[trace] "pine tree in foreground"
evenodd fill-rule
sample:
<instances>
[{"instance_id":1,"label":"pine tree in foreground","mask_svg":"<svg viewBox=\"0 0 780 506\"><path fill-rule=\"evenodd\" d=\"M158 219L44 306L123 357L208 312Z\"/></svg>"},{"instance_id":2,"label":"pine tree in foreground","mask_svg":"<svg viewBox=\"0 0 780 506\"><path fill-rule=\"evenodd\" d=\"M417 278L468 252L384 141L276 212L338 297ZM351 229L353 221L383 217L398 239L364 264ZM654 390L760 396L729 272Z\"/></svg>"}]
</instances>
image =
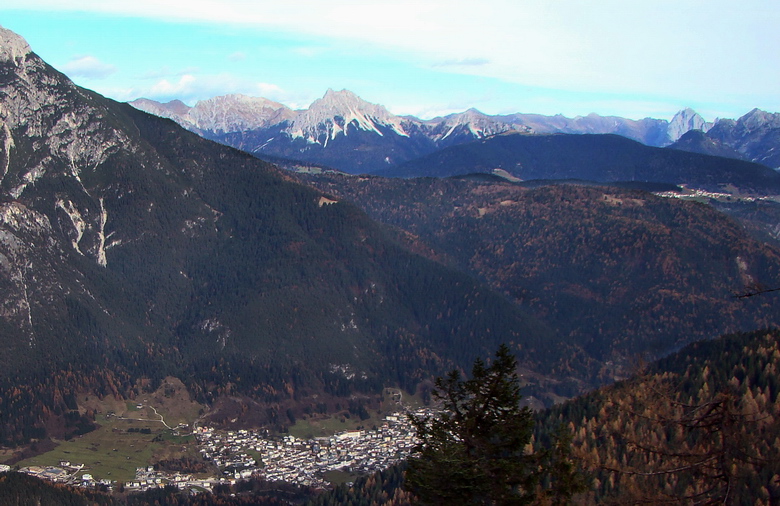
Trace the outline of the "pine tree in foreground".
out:
<instances>
[{"instance_id":1,"label":"pine tree in foreground","mask_svg":"<svg viewBox=\"0 0 780 506\"><path fill-rule=\"evenodd\" d=\"M542 501L553 504L565 504L573 494L585 489L585 481L570 460L569 439L561 434L550 448L537 451L530 451L535 417L529 408L520 406L521 395L516 360L506 345L501 345L490 365L478 359L474 362L470 379L463 379L456 369L443 378L437 378L434 397L441 404L442 412L437 416L411 417L420 441L409 461L405 485L425 504L488 504L502 505L529 504Z\"/></svg>"}]
</instances>

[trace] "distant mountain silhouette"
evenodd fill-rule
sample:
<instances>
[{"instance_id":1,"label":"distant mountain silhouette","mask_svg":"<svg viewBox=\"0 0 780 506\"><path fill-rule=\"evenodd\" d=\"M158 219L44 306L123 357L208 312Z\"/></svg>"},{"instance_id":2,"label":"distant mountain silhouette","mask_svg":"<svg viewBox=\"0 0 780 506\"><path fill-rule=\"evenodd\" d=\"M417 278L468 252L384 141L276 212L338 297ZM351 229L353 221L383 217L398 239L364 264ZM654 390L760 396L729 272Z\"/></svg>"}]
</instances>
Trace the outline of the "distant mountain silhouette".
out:
<instances>
[{"instance_id":1,"label":"distant mountain silhouette","mask_svg":"<svg viewBox=\"0 0 780 506\"><path fill-rule=\"evenodd\" d=\"M760 164L669 149L651 147L616 135L569 135L565 134L535 135L506 133L482 140L454 146L389 169L378 171L377 175L392 177L447 177L475 172L489 173L500 170L521 179L581 179L601 182L628 181L686 184L702 188L716 189L728 184L744 190L775 194L780 188L780 174Z\"/></svg>"}]
</instances>

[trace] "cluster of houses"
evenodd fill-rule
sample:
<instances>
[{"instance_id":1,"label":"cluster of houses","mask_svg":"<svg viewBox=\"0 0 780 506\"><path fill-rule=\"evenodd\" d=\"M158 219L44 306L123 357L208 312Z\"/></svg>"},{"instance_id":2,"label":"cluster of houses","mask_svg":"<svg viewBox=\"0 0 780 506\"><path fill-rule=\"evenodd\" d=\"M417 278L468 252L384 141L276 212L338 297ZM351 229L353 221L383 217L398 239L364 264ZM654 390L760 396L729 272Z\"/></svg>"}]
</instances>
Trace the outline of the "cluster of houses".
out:
<instances>
[{"instance_id":1,"label":"cluster of houses","mask_svg":"<svg viewBox=\"0 0 780 506\"><path fill-rule=\"evenodd\" d=\"M230 483L230 479L218 478L196 479L189 475L178 473L168 473L154 470L153 466L136 468L135 479L123 484L128 491L140 491L172 485L181 489L202 490L211 490L216 483ZM90 473L81 473L84 466L80 464L72 464L67 461L61 461L58 466L32 466L19 469L21 472L57 483L62 483L74 486L93 488L100 486L111 488L117 484L113 481L104 479L95 479ZM9 466L1 466L0 472L10 470Z\"/></svg>"},{"instance_id":2,"label":"cluster of houses","mask_svg":"<svg viewBox=\"0 0 780 506\"><path fill-rule=\"evenodd\" d=\"M203 457L213 461L217 466L236 477L255 476L271 481L283 481L306 486L325 487L329 485L322 475L329 471L345 471L358 474L370 473L386 468L408 456L416 441L413 428L405 416L397 414L387 417L382 425L374 430L347 431L327 438L301 439L289 435L282 437L272 438L259 431L242 430L225 432L203 427L196 430L196 435L200 444ZM259 463L252 455L259 456ZM418 415L426 414L422 410Z\"/></svg>"},{"instance_id":3,"label":"cluster of houses","mask_svg":"<svg viewBox=\"0 0 780 506\"><path fill-rule=\"evenodd\" d=\"M197 479L188 474L176 473L169 473L155 470L153 466L136 468L135 479L125 484L126 489L133 491L143 491L152 488L163 487L167 485L175 486L181 489L196 489L211 490L214 484L219 481L212 479Z\"/></svg>"},{"instance_id":4,"label":"cluster of houses","mask_svg":"<svg viewBox=\"0 0 780 506\"><path fill-rule=\"evenodd\" d=\"M325 488L330 486L324 475L329 471L344 471L357 474L365 474L384 469L407 457L417 442L413 427L404 414L394 414L387 416L382 426L371 430L346 431L327 438L301 439L292 436L272 437L265 431L240 430L236 431L222 431L209 427L199 427L194 430L203 457L213 462L224 474L218 477L196 478L189 474L160 472L150 466L137 468L134 479L125 484L126 490L139 491L170 485L189 490L211 490L219 483L235 484L238 480L256 477L271 481L283 481L300 485ZM105 486L110 488L116 484L109 480L98 480L84 470L84 465L61 461L59 466L40 467L36 466L24 468L19 471L55 482L87 487ZM414 414L420 416L432 415L434 411L420 410Z\"/></svg>"},{"instance_id":5,"label":"cluster of houses","mask_svg":"<svg viewBox=\"0 0 780 506\"><path fill-rule=\"evenodd\" d=\"M655 195L667 198L692 199L697 199L704 198L718 200L737 200L745 202L753 202L759 200L773 200L772 197L737 196L726 193L712 192L700 189L690 188L690 189L682 185L683 191L674 191L654 192Z\"/></svg>"}]
</instances>

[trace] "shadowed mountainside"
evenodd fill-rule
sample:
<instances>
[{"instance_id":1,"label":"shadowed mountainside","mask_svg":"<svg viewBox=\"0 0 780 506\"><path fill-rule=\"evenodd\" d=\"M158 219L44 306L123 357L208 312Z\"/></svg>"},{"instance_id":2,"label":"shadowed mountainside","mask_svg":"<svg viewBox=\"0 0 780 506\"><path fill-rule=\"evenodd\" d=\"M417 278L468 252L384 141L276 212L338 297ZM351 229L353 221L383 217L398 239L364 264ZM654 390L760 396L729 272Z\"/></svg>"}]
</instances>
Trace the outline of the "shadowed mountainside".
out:
<instances>
[{"instance_id":1,"label":"shadowed mountainside","mask_svg":"<svg viewBox=\"0 0 780 506\"><path fill-rule=\"evenodd\" d=\"M603 367L600 373L607 380L614 371L608 363L620 363L637 355L662 356L689 342L739 330L746 330L780 323L780 307L770 298L737 299L733 296L755 285L780 286L780 254L775 249L749 237L739 224L706 204L661 198L644 192L609 187L562 185L527 189L513 184L424 178L405 180L324 175L306 177L309 182L323 191L355 202L375 218L403 230L411 244L481 279L522 307L530 306L535 314Z\"/></svg>"},{"instance_id":2,"label":"shadowed mountainside","mask_svg":"<svg viewBox=\"0 0 780 506\"><path fill-rule=\"evenodd\" d=\"M532 135L509 133L482 140L450 147L395 167L376 172L375 174L390 177L446 177L479 172L489 173L500 170L523 180L542 179L577 179L601 182L631 181L682 184L714 190L730 185L741 190L769 194L780 192L780 175L767 167L755 163L671 149L650 147L617 135Z\"/></svg>"}]
</instances>

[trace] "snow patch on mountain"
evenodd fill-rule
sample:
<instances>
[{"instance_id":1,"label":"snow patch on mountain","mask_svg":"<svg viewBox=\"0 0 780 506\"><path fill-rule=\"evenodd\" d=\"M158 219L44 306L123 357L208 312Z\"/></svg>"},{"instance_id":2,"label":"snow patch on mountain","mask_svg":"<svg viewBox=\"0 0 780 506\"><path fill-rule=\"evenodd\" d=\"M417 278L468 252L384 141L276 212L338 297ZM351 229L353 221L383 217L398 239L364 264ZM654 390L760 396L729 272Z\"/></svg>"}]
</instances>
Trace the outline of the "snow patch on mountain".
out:
<instances>
[{"instance_id":1,"label":"snow patch on mountain","mask_svg":"<svg viewBox=\"0 0 780 506\"><path fill-rule=\"evenodd\" d=\"M466 130L474 137L479 139L513 130L528 130L528 128L521 125L516 125L509 122L498 120L494 117L489 116L473 108L464 112L449 115L444 118L442 123L446 127L445 132L441 135L440 140L446 139L459 130ZM442 122L438 119L430 121L431 123Z\"/></svg>"},{"instance_id":2,"label":"snow patch on mountain","mask_svg":"<svg viewBox=\"0 0 780 506\"><path fill-rule=\"evenodd\" d=\"M106 266L105 243L108 216L102 189L85 186L81 176L98 173L110 157L122 152L131 155L138 147L123 130L105 121L108 111L102 107L93 107L90 100L83 100L86 94L67 79L56 73L30 50L23 39L8 31L0 29L0 61L11 59L15 66L15 78L0 85L0 173L8 194L13 199L22 199L27 191L35 191L38 182L47 178L65 178L77 183L84 194L71 198L59 197L54 207L60 225L66 225L67 233L75 251L92 259L102 266ZM14 169L10 154L25 139L35 139L22 167Z\"/></svg>"},{"instance_id":3,"label":"snow patch on mountain","mask_svg":"<svg viewBox=\"0 0 780 506\"><path fill-rule=\"evenodd\" d=\"M296 111L271 100L240 95L227 95L202 101L191 107L179 101L164 103L141 99L131 102L134 107L156 115L172 119L184 127L206 137L253 153L307 161L353 172L369 171L373 168L401 163L445 147L514 131L532 134L614 134L629 138L650 146L661 147L675 143L691 130L700 131L736 153L738 157L775 167L780 164L780 148L774 148L778 134L773 131L780 127L780 115L755 109L737 120L717 120L711 124L689 107L680 111L671 120L650 118L636 120L614 116L601 116L595 113L571 118L559 114L552 116L522 113L502 115L486 115L476 109L426 120L410 116L395 116L382 105L369 103L348 90L335 91L330 88L322 98L314 101L309 108ZM48 104L49 97L35 97L35 103ZM25 68L34 66L34 60L28 58ZM348 143L333 141L351 136ZM4 111L0 103L0 123L4 118ZM11 119L8 126L13 130L15 120ZM4 139L0 130L0 148ZM0 156L0 172L4 160Z\"/></svg>"},{"instance_id":4,"label":"snow patch on mountain","mask_svg":"<svg viewBox=\"0 0 780 506\"><path fill-rule=\"evenodd\" d=\"M3 150L1 154L0 163L3 167L0 176L0 185L8 172L10 164L10 150L15 147L12 135L7 125L3 122L2 129L2 136Z\"/></svg>"},{"instance_id":5,"label":"snow patch on mountain","mask_svg":"<svg viewBox=\"0 0 780 506\"><path fill-rule=\"evenodd\" d=\"M58 199L56 202L55 207L64 211L69 218L73 227L73 232L71 235L71 242L74 250L81 255L84 255L80 248L79 244L82 239L87 228L87 222L82 215L77 207L69 200Z\"/></svg>"},{"instance_id":6,"label":"snow patch on mountain","mask_svg":"<svg viewBox=\"0 0 780 506\"><path fill-rule=\"evenodd\" d=\"M402 119L389 113L383 106L369 103L348 90L334 91L330 88L322 98L317 100L306 110L299 113L293 121L288 131L293 138L302 138L311 143L326 145L328 141L336 138L339 134L348 135L350 124L364 131L372 131L383 137L382 127L388 128L399 136L409 137L402 125Z\"/></svg>"}]
</instances>

